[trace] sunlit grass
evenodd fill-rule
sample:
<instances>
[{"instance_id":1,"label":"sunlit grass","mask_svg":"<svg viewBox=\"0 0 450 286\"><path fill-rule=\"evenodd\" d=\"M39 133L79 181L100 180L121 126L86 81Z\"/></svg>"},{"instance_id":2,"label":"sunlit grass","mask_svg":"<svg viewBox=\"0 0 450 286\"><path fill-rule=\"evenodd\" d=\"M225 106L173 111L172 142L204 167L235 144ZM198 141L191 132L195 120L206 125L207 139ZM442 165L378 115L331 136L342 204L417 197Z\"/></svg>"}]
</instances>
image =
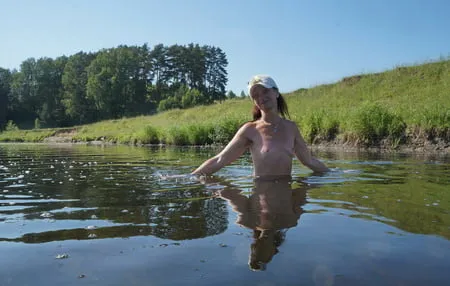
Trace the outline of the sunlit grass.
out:
<instances>
[{"instance_id":1,"label":"sunlit grass","mask_svg":"<svg viewBox=\"0 0 450 286\"><path fill-rule=\"evenodd\" d=\"M0 142L41 142L46 138L51 136L55 134L55 130L49 129L42 129L38 130L17 130L0 133Z\"/></svg>"},{"instance_id":2,"label":"sunlit grass","mask_svg":"<svg viewBox=\"0 0 450 286\"><path fill-rule=\"evenodd\" d=\"M388 139L394 142L401 142L407 136L422 136L427 139L437 137L450 141L450 59L408 67L399 67L383 73L360 75L346 78L334 84L323 85L308 89L302 89L285 95L291 117L299 126L306 140L311 143L336 139L357 142L368 145L375 144L384 139ZM251 119L251 102L248 98L229 100L209 106L201 106L184 110L172 110L152 116L143 116L105 121L78 127L73 139L79 141L103 140L108 142L140 144L161 143L179 145L198 145L224 143L231 139L238 127ZM0 141L41 141L46 136L52 135L52 131L36 131L8 131L0 134Z\"/></svg>"}]
</instances>

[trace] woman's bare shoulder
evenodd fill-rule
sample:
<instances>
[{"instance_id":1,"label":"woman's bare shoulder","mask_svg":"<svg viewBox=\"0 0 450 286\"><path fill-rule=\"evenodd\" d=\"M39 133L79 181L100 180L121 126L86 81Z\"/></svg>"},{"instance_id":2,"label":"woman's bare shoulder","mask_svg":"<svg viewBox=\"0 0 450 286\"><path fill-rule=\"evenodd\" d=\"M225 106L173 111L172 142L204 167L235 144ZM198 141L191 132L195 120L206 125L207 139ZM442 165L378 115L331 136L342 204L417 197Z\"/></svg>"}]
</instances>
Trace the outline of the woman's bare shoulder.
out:
<instances>
[{"instance_id":1,"label":"woman's bare shoulder","mask_svg":"<svg viewBox=\"0 0 450 286\"><path fill-rule=\"evenodd\" d=\"M256 126L256 122L254 121L249 121L241 125L240 129L248 130L249 129L254 129Z\"/></svg>"},{"instance_id":2,"label":"woman's bare shoulder","mask_svg":"<svg viewBox=\"0 0 450 286\"><path fill-rule=\"evenodd\" d=\"M290 128L298 128L297 124L293 121L288 119L284 119L284 121L287 127L288 126Z\"/></svg>"},{"instance_id":3,"label":"woman's bare shoulder","mask_svg":"<svg viewBox=\"0 0 450 286\"><path fill-rule=\"evenodd\" d=\"M251 121L248 121L240 126L237 132L237 134L242 136L242 135L246 137L251 137L251 135L255 129L255 122Z\"/></svg>"}]
</instances>

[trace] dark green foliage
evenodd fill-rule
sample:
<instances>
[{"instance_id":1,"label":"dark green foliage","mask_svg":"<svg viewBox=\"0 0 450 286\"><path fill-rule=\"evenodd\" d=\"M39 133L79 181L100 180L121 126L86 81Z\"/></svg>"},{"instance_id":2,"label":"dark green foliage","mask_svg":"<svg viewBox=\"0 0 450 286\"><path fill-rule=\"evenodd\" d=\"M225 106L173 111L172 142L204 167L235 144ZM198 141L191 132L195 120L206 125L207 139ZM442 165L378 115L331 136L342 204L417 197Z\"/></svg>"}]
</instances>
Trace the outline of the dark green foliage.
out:
<instances>
[{"instance_id":1,"label":"dark green foliage","mask_svg":"<svg viewBox=\"0 0 450 286\"><path fill-rule=\"evenodd\" d=\"M83 124L92 122L96 120L95 113L94 102L87 97L86 87L88 78L87 69L90 64L95 57L95 54L89 54L82 52L76 54L69 57L63 72L62 79L63 90L62 103L65 108L67 116L69 117L72 124Z\"/></svg>"},{"instance_id":2,"label":"dark green foliage","mask_svg":"<svg viewBox=\"0 0 450 286\"><path fill-rule=\"evenodd\" d=\"M0 132L5 127L7 120L8 103L8 99L10 95L11 73L10 71L6 69L0 68Z\"/></svg>"},{"instance_id":3,"label":"dark green foliage","mask_svg":"<svg viewBox=\"0 0 450 286\"><path fill-rule=\"evenodd\" d=\"M144 128L144 135L142 139L141 137L141 143L146 144L156 144L160 143L159 140L159 133L157 129L152 126L149 125Z\"/></svg>"},{"instance_id":4,"label":"dark green foliage","mask_svg":"<svg viewBox=\"0 0 450 286\"><path fill-rule=\"evenodd\" d=\"M120 118L124 116L132 116L141 114L146 110L141 110L145 102L147 87L147 83L145 62L144 51L140 48L134 47L120 46L116 48L100 51L87 69L88 80L87 81L87 99L92 100L101 119Z\"/></svg>"},{"instance_id":5,"label":"dark green foliage","mask_svg":"<svg viewBox=\"0 0 450 286\"><path fill-rule=\"evenodd\" d=\"M9 120L6 125L5 130L6 131L18 131L19 129L17 125L11 120Z\"/></svg>"},{"instance_id":6,"label":"dark green foliage","mask_svg":"<svg viewBox=\"0 0 450 286\"><path fill-rule=\"evenodd\" d=\"M100 120L144 115L175 108L187 108L211 103L225 99L225 88L227 81L226 67L228 63L225 55L220 48L195 44L165 46L160 44L151 49L147 45L139 46L120 46L91 53L80 52L69 57L28 59L22 62L19 72L0 69L0 129L9 118L21 125L34 128L34 121L37 117L45 128L89 123Z\"/></svg>"},{"instance_id":7,"label":"dark green foliage","mask_svg":"<svg viewBox=\"0 0 450 286\"><path fill-rule=\"evenodd\" d=\"M188 131L188 136L189 144L192 145L204 145L211 144L214 142L211 138L211 134L213 134L214 130L215 129L211 126L201 125L190 125L187 127Z\"/></svg>"},{"instance_id":8,"label":"dark green foliage","mask_svg":"<svg viewBox=\"0 0 450 286\"><path fill-rule=\"evenodd\" d=\"M423 113L421 125L427 137L431 139L438 137L450 141L450 109L446 109L440 106L436 105L430 108L425 108Z\"/></svg>"},{"instance_id":9,"label":"dark green foliage","mask_svg":"<svg viewBox=\"0 0 450 286\"><path fill-rule=\"evenodd\" d=\"M189 138L188 129L186 128L181 127L177 126L174 126L169 128L164 141L168 144L181 146L182 145L189 145Z\"/></svg>"},{"instance_id":10,"label":"dark green foliage","mask_svg":"<svg viewBox=\"0 0 450 286\"><path fill-rule=\"evenodd\" d=\"M312 143L316 141L329 141L334 139L338 133L339 129L339 123L337 119L334 115L327 114L324 110L315 110L303 116L301 124L302 128L301 129L304 137L307 142Z\"/></svg>"},{"instance_id":11,"label":"dark green foliage","mask_svg":"<svg viewBox=\"0 0 450 286\"><path fill-rule=\"evenodd\" d=\"M241 121L232 119L227 119L229 120L220 121L220 124L215 125L212 133L210 133L210 137L209 139L215 144L225 144L229 142L233 137L236 132L239 128L239 127L242 123Z\"/></svg>"},{"instance_id":12,"label":"dark green foliage","mask_svg":"<svg viewBox=\"0 0 450 286\"><path fill-rule=\"evenodd\" d=\"M233 99L237 97L237 96L234 92L230 90L227 94L227 96L229 99Z\"/></svg>"},{"instance_id":13,"label":"dark green foliage","mask_svg":"<svg viewBox=\"0 0 450 286\"><path fill-rule=\"evenodd\" d=\"M385 137L389 137L392 139L397 139L401 138L405 131L406 125L401 117L395 114L390 112L385 108L377 104L369 103L365 103L358 108L351 119L351 125L355 133L369 144L376 143Z\"/></svg>"},{"instance_id":14,"label":"dark green foliage","mask_svg":"<svg viewBox=\"0 0 450 286\"><path fill-rule=\"evenodd\" d=\"M41 123L39 118L36 118L34 124L34 129L40 129L41 127Z\"/></svg>"}]
</instances>

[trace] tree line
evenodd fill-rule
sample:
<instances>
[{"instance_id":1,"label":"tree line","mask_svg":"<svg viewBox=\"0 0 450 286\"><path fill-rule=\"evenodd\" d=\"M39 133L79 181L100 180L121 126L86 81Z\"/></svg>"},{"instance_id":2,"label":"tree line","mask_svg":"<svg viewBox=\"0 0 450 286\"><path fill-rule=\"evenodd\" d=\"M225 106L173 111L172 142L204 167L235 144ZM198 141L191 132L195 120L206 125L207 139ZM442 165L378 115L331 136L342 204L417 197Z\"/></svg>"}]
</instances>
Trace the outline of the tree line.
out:
<instances>
[{"instance_id":1,"label":"tree line","mask_svg":"<svg viewBox=\"0 0 450 286\"><path fill-rule=\"evenodd\" d=\"M187 108L197 105L203 105L226 99L225 88L228 80L226 68L228 63L225 53L218 47L194 44L178 45L167 46L159 44L150 49L147 44L140 46L129 46L123 45L113 48L105 49L92 53L80 52L70 56L61 56L54 59L46 57L38 58L28 58L21 63L19 71L0 68L0 129L9 121L27 127L63 127L89 123L102 120L149 114L175 108ZM236 95L230 92L231 98Z\"/></svg>"}]
</instances>

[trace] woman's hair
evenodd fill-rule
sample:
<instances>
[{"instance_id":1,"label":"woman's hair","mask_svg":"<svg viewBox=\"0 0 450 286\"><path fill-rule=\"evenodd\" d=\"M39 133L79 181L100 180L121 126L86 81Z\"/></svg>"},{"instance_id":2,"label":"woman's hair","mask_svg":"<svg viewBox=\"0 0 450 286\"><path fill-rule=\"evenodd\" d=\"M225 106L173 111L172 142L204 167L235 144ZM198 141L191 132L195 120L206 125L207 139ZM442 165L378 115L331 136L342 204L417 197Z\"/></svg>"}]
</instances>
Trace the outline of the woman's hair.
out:
<instances>
[{"instance_id":1,"label":"woman's hair","mask_svg":"<svg viewBox=\"0 0 450 286\"><path fill-rule=\"evenodd\" d=\"M283 97L282 96L278 91L278 89L274 88L278 93L279 95L277 98L277 103L278 113L284 118L290 118L287 105ZM252 113L253 117L253 121L255 121L261 118L262 114L261 115L261 110L255 105L253 105Z\"/></svg>"},{"instance_id":2,"label":"woman's hair","mask_svg":"<svg viewBox=\"0 0 450 286\"><path fill-rule=\"evenodd\" d=\"M251 270L258 271L263 271L266 269L266 265L272 260L273 256L279 252L278 249L285 240L285 233L280 230L265 230L270 231L272 235L268 236L267 235L263 235L263 231L259 230L254 230L253 235L254 240L250 247L251 251L248 264Z\"/></svg>"}]
</instances>

